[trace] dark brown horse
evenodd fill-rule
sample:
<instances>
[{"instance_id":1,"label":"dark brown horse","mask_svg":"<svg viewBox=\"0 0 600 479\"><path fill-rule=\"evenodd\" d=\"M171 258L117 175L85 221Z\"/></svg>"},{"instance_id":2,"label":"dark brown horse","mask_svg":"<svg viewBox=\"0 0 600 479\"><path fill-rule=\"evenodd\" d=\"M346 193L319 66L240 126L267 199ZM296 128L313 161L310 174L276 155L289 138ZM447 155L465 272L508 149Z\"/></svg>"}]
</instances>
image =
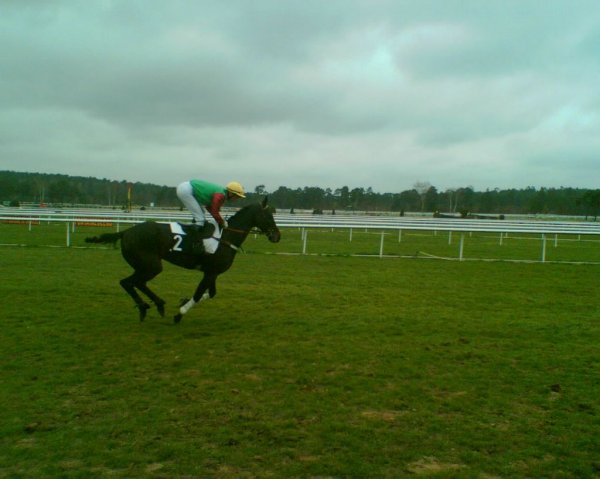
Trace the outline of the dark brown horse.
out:
<instances>
[{"instance_id":1,"label":"dark brown horse","mask_svg":"<svg viewBox=\"0 0 600 479\"><path fill-rule=\"evenodd\" d=\"M272 243L280 242L280 232L276 225L270 208L267 204L269 198L265 197L262 203L251 204L241 209L229 219L228 225L223 231L218 248L214 254L195 255L187 244L191 240L189 231L182 225L183 230L173 232L172 224L151 222L144 222L118 233L110 233L85 239L90 243L115 243L121 239L121 251L124 258L134 269L133 274L121 280L120 284L133 299L139 311L139 319L143 321L150 306L143 300L138 291L144 294L155 304L160 315L165 316L165 302L148 287L146 283L162 272L162 259L184 268L201 270L204 274L192 298L183 302L173 319L177 324L191 307L203 300L214 297L216 293L216 278L230 268L240 247L252 229L257 227Z\"/></svg>"}]
</instances>

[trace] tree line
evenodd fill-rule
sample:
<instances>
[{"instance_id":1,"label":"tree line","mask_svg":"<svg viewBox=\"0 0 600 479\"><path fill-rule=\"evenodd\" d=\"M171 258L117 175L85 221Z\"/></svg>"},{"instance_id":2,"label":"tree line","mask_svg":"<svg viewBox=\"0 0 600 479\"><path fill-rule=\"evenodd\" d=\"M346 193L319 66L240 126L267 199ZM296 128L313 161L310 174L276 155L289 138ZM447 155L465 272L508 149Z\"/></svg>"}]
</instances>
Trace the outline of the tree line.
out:
<instances>
[{"instance_id":1,"label":"tree line","mask_svg":"<svg viewBox=\"0 0 600 479\"><path fill-rule=\"evenodd\" d=\"M395 193L379 193L370 188L343 186L335 189L318 187L290 188L281 186L274 191L267 191L264 185L256 186L239 205L254 201L261 196L269 193L271 205L279 209L325 211L344 211L405 212L445 212L455 214L547 214L589 216L596 218L600 211L600 189L560 188L489 189L485 191L476 191L470 186L441 191L427 182L416 182L411 189ZM131 199L132 207L181 207L173 187L142 183L52 174L0 171L0 199L4 205L27 203L70 206L77 205L102 205L117 208L129 208Z\"/></svg>"}]
</instances>

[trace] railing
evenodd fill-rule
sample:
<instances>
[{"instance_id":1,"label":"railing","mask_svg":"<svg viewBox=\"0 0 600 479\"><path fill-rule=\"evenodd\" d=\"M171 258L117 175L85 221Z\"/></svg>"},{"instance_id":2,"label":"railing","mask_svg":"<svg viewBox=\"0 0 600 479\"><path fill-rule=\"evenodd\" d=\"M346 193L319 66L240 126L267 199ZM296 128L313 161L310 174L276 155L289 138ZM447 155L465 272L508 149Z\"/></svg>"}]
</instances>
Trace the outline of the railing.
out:
<instances>
[{"instance_id":1,"label":"railing","mask_svg":"<svg viewBox=\"0 0 600 479\"><path fill-rule=\"evenodd\" d=\"M449 232L449 242L453 233L460 233L459 259L463 259L464 234L476 232L499 233L501 245L503 234L514 233L537 234L541 235L542 245L541 260L546 261L546 243L549 235L555 235L555 242L558 235L600 235L600 222L566 221L539 221L474 219L357 215L346 215L342 213L334 215L325 215L276 213L275 218L279 228L294 227L302 230L303 252L306 252L307 236L308 229L349 229L350 241L354 230L381 231L380 255L382 257L385 231L396 230L400 236L404 230L437 231ZM143 211L130 212L77 209L56 211L49 209L0 209L0 222L15 222L32 224L36 222L66 222L66 244L70 247L70 234L77 226L112 224L119 230L122 224L138 223L147 220L189 222L190 216L187 212L175 210ZM226 208L223 212L225 216L232 214L235 210Z\"/></svg>"},{"instance_id":2,"label":"railing","mask_svg":"<svg viewBox=\"0 0 600 479\"><path fill-rule=\"evenodd\" d=\"M401 229L414 230L473 232L478 231L520 233L559 234L595 235L600 234L600 222L568 221L554 221L504 220L416 217L360 215L348 214L324 215L275 213L276 223L282 227L329 228ZM30 220L67 222L80 221L90 221L120 223L135 223L148 220L189 222L190 217L189 213L176 210L140 211L132 212L80 209L67 210L21 209L7 209L0 209L0 221L7 222L11 220L26 221ZM225 216L232 214L236 210L225 208L223 212Z\"/></svg>"}]
</instances>

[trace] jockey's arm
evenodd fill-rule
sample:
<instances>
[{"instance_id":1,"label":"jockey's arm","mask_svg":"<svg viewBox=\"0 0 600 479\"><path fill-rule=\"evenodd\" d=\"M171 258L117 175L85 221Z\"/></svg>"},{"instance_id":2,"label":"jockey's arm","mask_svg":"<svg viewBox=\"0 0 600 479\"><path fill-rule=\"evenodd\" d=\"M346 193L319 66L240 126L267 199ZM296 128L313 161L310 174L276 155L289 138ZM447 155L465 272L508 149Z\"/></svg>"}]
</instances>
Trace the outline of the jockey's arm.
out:
<instances>
[{"instance_id":1,"label":"jockey's arm","mask_svg":"<svg viewBox=\"0 0 600 479\"><path fill-rule=\"evenodd\" d=\"M211 203L207 207L208 212L210 213L220 226L223 226L225 222L223 218L222 218L220 214L220 210L224 203L226 199L225 195L221 193L215 193L212 197Z\"/></svg>"}]
</instances>

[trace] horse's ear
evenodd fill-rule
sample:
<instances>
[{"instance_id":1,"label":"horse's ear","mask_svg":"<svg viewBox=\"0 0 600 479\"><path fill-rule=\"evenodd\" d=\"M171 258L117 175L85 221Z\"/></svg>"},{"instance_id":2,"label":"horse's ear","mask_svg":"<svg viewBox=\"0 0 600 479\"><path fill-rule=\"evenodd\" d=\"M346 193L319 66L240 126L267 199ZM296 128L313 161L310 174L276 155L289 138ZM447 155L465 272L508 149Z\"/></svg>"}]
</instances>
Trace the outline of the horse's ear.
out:
<instances>
[{"instance_id":1,"label":"horse's ear","mask_svg":"<svg viewBox=\"0 0 600 479\"><path fill-rule=\"evenodd\" d=\"M268 202L268 195L266 195L263 200L262 203L262 205L263 209L267 208Z\"/></svg>"}]
</instances>

